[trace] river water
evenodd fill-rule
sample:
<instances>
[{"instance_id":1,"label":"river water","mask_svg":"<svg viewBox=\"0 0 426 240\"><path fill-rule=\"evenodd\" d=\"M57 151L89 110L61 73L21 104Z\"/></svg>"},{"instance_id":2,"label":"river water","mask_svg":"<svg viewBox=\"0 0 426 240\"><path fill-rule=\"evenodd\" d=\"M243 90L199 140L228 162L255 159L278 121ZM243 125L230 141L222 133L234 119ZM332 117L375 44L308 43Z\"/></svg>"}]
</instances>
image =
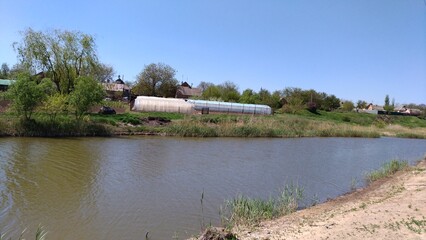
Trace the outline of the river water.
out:
<instances>
[{"instance_id":1,"label":"river water","mask_svg":"<svg viewBox=\"0 0 426 240\"><path fill-rule=\"evenodd\" d=\"M32 239L39 223L48 231L47 239L144 239L148 231L150 239L183 239L199 232L203 224L220 225L219 209L224 202L240 194L252 197L266 198L276 195L285 184L296 183L304 188L305 197L304 204L308 205L312 201L322 201L348 192L354 184L362 187L365 173L378 168L384 163L392 159L408 160L412 165L426 154L426 140L386 138L373 139L351 138L250 139L234 138L175 138L153 137L122 137L118 138L66 138L60 139L38 138L0 138L0 231L15 240L23 230L27 229L25 238ZM204 197L201 205L202 193Z\"/></svg>"}]
</instances>

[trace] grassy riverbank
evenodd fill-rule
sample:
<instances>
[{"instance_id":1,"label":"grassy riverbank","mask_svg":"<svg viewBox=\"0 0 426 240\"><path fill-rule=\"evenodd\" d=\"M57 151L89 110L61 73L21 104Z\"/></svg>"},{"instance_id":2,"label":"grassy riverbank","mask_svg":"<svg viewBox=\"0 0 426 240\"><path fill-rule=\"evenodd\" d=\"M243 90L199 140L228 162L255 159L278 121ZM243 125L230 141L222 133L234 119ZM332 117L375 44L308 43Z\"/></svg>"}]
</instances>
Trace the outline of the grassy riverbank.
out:
<instances>
[{"instance_id":1,"label":"grassy riverbank","mask_svg":"<svg viewBox=\"0 0 426 240\"><path fill-rule=\"evenodd\" d=\"M424 202L426 195L426 187L424 183L426 179L426 160L422 160L417 166L409 167L372 183L368 187L329 201L271 221L266 221L252 228L246 228L234 229L239 239L367 239L424 239L426 235L426 206ZM383 169L389 168L385 166Z\"/></svg>"},{"instance_id":2,"label":"grassy riverbank","mask_svg":"<svg viewBox=\"0 0 426 240\"><path fill-rule=\"evenodd\" d=\"M262 221L269 220L290 214L297 210L300 202L304 200L303 187L293 184L285 185L278 197L265 200L259 199L254 199L244 196L238 196L232 200L226 202L224 210L222 211L224 215L222 218L224 223L227 228L231 228L235 226L246 226L251 227L257 225ZM376 181L391 177L398 172L404 170L409 169L409 165L406 161L392 160L391 161L384 163L380 169L370 172L365 175L366 184L371 184Z\"/></svg>"},{"instance_id":3,"label":"grassy riverbank","mask_svg":"<svg viewBox=\"0 0 426 240\"><path fill-rule=\"evenodd\" d=\"M320 112L314 114L307 111L296 114L278 114L267 116L213 114L207 115L186 115L175 113L136 113L127 111L114 115L102 115L94 113L88 115L78 121L71 115L60 114L52 120L51 116L41 113L36 113L31 121L24 121L12 113L0 113L0 136L45 136L49 137L60 136L101 136L124 135L160 135L190 137L371 137L389 136L411 138L426 138L426 120L415 117L375 115L360 113Z\"/></svg>"},{"instance_id":4,"label":"grassy riverbank","mask_svg":"<svg viewBox=\"0 0 426 240\"><path fill-rule=\"evenodd\" d=\"M225 222L225 227L230 227L231 232L221 229L209 228L199 239L209 239L209 236L226 235L233 236L233 239L324 239L377 239L387 235L391 239L422 239L426 234L426 221L424 199L426 192L426 187L423 183L426 179L426 158L416 166L410 167L403 161L393 160L384 164L381 168L366 175L367 187L326 202L295 212L298 200L302 200L300 187L295 188L291 191L283 191L282 195L276 199L263 200L238 197L226 204L231 209L227 213L232 224ZM282 204L290 211L280 211L281 202L291 204ZM283 196L290 201L282 201Z\"/></svg>"}]
</instances>

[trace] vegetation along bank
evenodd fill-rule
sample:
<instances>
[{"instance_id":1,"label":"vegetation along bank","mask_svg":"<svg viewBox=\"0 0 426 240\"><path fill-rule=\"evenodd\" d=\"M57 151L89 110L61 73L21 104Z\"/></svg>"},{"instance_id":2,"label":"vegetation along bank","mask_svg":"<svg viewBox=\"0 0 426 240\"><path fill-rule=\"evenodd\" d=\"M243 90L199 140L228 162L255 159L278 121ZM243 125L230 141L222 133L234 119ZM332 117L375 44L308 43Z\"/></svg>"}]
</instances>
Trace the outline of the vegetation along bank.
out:
<instances>
[{"instance_id":1,"label":"vegetation along bank","mask_svg":"<svg viewBox=\"0 0 426 240\"><path fill-rule=\"evenodd\" d=\"M0 74L0 136L43 136L50 137L73 136L99 136L132 135L138 134L195 137L372 137L389 136L419 138L426 138L426 106L422 104L397 104L386 95L383 107L360 100L355 105L352 101L342 100L331 94L291 87L271 92L265 89L257 91L246 89L241 92L235 84L229 81L219 84L200 82L198 86L194 87L186 82L179 83L176 78L176 70L164 63L152 63L145 66L134 82L124 82L119 76L117 80L112 81L115 74L113 67L103 63L98 59L95 40L91 35L78 32L58 30L42 32L30 28L22 32L23 37L21 41L14 44L19 62L10 69L6 63L2 64ZM175 101L186 101L195 105L211 104L211 111L214 105L238 105L237 109L242 108L240 113L256 113L254 114L188 114L157 112L130 112L130 106L139 95L143 98L155 97ZM110 107L115 110L102 113L118 113L109 115L97 113L102 106ZM266 108L266 116L257 114L261 108ZM209 113L209 109L202 108L200 112Z\"/></svg>"}]
</instances>

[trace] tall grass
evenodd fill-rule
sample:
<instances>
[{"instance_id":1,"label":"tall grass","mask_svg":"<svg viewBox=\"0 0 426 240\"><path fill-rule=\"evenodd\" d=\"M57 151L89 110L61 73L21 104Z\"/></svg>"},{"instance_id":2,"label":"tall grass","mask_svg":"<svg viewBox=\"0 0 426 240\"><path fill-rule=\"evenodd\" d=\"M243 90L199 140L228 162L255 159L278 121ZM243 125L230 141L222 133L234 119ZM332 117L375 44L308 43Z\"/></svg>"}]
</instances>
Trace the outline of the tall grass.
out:
<instances>
[{"instance_id":1,"label":"tall grass","mask_svg":"<svg viewBox=\"0 0 426 240\"><path fill-rule=\"evenodd\" d=\"M278 114L269 116L259 115L235 115L221 114L199 115L185 115L177 113L162 113L148 112L144 113L128 112L121 114L109 115L91 114L85 117L85 121L79 125L70 116L65 114L59 115L53 120L43 113L34 114L34 123L28 122L23 124L15 119L9 121L8 114L0 114L0 135L39 136L86 136L91 135L106 136L114 134L155 134L188 137L272 137L283 138L306 137L359 137L374 138L382 136L380 135L413 138L426 138L426 121L414 117L392 116L386 116L387 121L392 121L406 126L385 123L378 117L372 114L356 113L319 112L319 114L314 114L304 111L298 114ZM150 118L159 118L172 121L173 122L158 126L146 120Z\"/></svg>"},{"instance_id":2,"label":"tall grass","mask_svg":"<svg viewBox=\"0 0 426 240\"><path fill-rule=\"evenodd\" d=\"M53 137L76 136L111 136L113 132L109 128L101 124L93 122L86 118L82 121L78 121L73 118L68 116L64 116L58 117L54 120L51 119L45 116L41 115L29 120L18 118L15 119L12 125L13 130L11 131L11 135L22 136L26 136L33 137L31 136L44 137Z\"/></svg>"},{"instance_id":3,"label":"tall grass","mask_svg":"<svg viewBox=\"0 0 426 240\"><path fill-rule=\"evenodd\" d=\"M35 240L44 240L46 239L47 231L43 229L43 226L39 226L36 231L35 236ZM7 235L0 232L0 240L11 240L13 239L9 237L8 239L6 236ZM24 236L26 231L26 229L24 229L17 240L25 240Z\"/></svg>"},{"instance_id":4,"label":"tall grass","mask_svg":"<svg viewBox=\"0 0 426 240\"><path fill-rule=\"evenodd\" d=\"M405 169L408 167L408 163L406 161L392 160L392 161L384 163L382 167L378 170L370 172L371 173L366 174L366 179L369 183L385 178L394 174L398 171Z\"/></svg>"},{"instance_id":5,"label":"tall grass","mask_svg":"<svg viewBox=\"0 0 426 240\"><path fill-rule=\"evenodd\" d=\"M299 203L303 197L303 189L297 185L291 184L290 185L286 185L277 198L269 198L268 200L254 199L240 195L230 201L226 202L225 206L222 210L222 222L228 227L232 227L236 225L257 225L260 221L270 219L289 214L297 210Z\"/></svg>"},{"instance_id":6,"label":"tall grass","mask_svg":"<svg viewBox=\"0 0 426 240\"><path fill-rule=\"evenodd\" d=\"M324 121L317 121L308 119L304 119L299 116L290 116L286 115L276 116L257 116L235 115L231 116L227 115L214 115L210 116L194 116L176 121L163 130L172 135L197 137L290 137L380 137L379 133L373 129L365 127L356 126L345 124L336 124Z\"/></svg>"}]
</instances>

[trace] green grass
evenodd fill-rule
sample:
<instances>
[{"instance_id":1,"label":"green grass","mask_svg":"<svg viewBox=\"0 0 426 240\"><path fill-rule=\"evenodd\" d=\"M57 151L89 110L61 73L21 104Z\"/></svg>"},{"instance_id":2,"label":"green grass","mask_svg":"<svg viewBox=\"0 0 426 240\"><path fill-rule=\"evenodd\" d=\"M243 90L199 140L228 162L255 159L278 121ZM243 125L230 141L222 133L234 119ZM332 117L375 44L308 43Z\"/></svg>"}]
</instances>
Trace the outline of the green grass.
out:
<instances>
[{"instance_id":1,"label":"green grass","mask_svg":"<svg viewBox=\"0 0 426 240\"><path fill-rule=\"evenodd\" d=\"M420 134L414 133L398 133L397 132L396 137L403 138L421 139L426 139L426 136Z\"/></svg>"},{"instance_id":2,"label":"green grass","mask_svg":"<svg viewBox=\"0 0 426 240\"><path fill-rule=\"evenodd\" d=\"M322 121L307 119L301 117L297 115L293 115L283 114L284 115L264 116L242 115L213 115L209 116L197 115L193 115L172 123L164 128L164 133L177 136L189 137L280 137L278 138L287 137L377 137L381 136L378 132L370 129L361 129L356 126L345 124L335 124L328 121Z\"/></svg>"},{"instance_id":3,"label":"green grass","mask_svg":"<svg viewBox=\"0 0 426 240\"><path fill-rule=\"evenodd\" d=\"M0 134L9 136L48 137L82 136L111 136L113 133L109 127L93 121L86 117L81 121L77 121L72 115L60 115L53 119L49 118L49 116L45 114L34 114L33 119L27 120L11 114L5 114L0 120L0 122L4 122L0 128Z\"/></svg>"},{"instance_id":4,"label":"green grass","mask_svg":"<svg viewBox=\"0 0 426 240\"><path fill-rule=\"evenodd\" d=\"M36 123L22 128L22 124L16 124L18 117L10 113L0 113L0 135L39 136L47 135L43 131L48 131L50 135L56 136L93 135L111 135L115 133L120 134L158 134L171 136L194 137L272 137L283 138L306 137L361 137L374 138L382 135L409 138L426 138L426 120L414 117L404 116L389 116L350 112L333 112L319 111L315 114L308 111L301 111L297 114L251 115L216 114L202 115L186 115L178 113L144 112L127 112L112 115L90 114L84 117L85 127L79 128L73 124L73 115L60 114L55 121L48 121L49 115L42 113L35 113L34 118ZM160 125L146 120L149 118L158 118L172 121L169 123ZM107 102L119 106L126 104L118 102Z\"/></svg>"},{"instance_id":5,"label":"green grass","mask_svg":"<svg viewBox=\"0 0 426 240\"><path fill-rule=\"evenodd\" d=\"M398 171L405 169L408 167L408 163L406 161L392 160L392 161L384 163L382 167L378 170L373 171L367 174L366 176L366 180L370 183L390 176L394 174Z\"/></svg>"},{"instance_id":6,"label":"green grass","mask_svg":"<svg viewBox=\"0 0 426 240\"><path fill-rule=\"evenodd\" d=\"M319 111L315 114L305 110L304 111L300 111L297 115L305 117L305 118L314 120L331 121L337 123L346 123L363 126L379 125L377 126L392 124L400 125L406 127L412 128L417 127L426 127L426 121L418 117L412 116L386 115L378 115L365 113L347 112L340 112L336 111L332 112L323 111Z\"/></svg>"},{"instance_id":7,"label":"green grass","mask_svg":"<svg viewBox=\"0 0 426 240\"><path fill-rule=\"evenodd\" d=\"M369 114L365 113L347 112L335 112L319 111L315 114L310 112L306 110L300 112L296 115L302 116L309 119L315 120L330 121L338 123L347 123L364 126L369 126L373 124L377 116L378 115Z\"/></svg>"},{"instance_id":8,"label":"green grass","mask_svg":"<svg viewBox=\"0 0 426 240\"><path fill-rule=\"evenodd\" d=\"M297 210L299 202L303 199L303 189L297 185L291 184L290 185L286 185L277 198L269 198L268 200L258 199L253 199L242 195L238 196L232 200L226 202L225 207L222 211L222 219L224 224L228 227L232 227L236 225L246 225L250 226L258 224L260 221L270 219L289 214Z\"/></svg>"},{"instance_id":9,"label":"green grass","mask_svg":"<svg viewBox=\"0 0 426 240\"><path fill-rule=\"evenodd\" d=\"M43 226L39 226L36 231L35 236L35 240L44 240L46 239L47 231L43 229ZM0 240L11 240L13 239L9 237L8 239L6 236L7 235L0 232ZM27 229L24 229L17 240L24 240L27 238L23 238L25 234L26 230Z\"/></svg>"}]
</instances>

